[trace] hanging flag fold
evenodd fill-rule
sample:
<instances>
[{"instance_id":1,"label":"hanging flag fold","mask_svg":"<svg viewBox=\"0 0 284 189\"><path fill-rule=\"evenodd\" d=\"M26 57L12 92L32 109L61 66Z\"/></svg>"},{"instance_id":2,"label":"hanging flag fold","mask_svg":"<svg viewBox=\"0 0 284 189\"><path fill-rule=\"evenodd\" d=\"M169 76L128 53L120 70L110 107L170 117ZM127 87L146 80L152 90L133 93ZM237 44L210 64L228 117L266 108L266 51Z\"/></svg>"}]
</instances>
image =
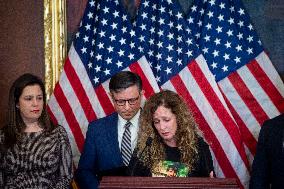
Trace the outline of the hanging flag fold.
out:
<instances>
[{"instance_id":1,"label":"hanging flag fold","mask_svg":"<svg viewBox=\"0 0 284 189\"><path fill-rule=\"evenodd\" d=\"M194 37L203 53L209 68L215 77L215 79L238 125L245 144L247 155L251 163L255 154L257 141L260 128L264 121L278 115L284 111L284 86L282 81L267 55L244 7L240 0L210 0L206 1L200 0L194 0L187 17L188 26L190 32Z\"/></svg>"},{"instance_id":2,"label":"hanging flag fold","mask_svg":"<svg viewBox=\"0 0 284 189\"><path fill-rule=\"evenodd\" d=\"M237 178L240 184L244 187L248 184L249 176L249 165L248 161L238 127L215 80L207 65L207 63L197 45L194 38L191 34L181 9L177 1L171 0L159 0L153 1L145 0L141 0L140 6L135 25L139 40L143 49L140 49L145 55L150 64L159 86L163 89L168 89L176 92L184 98L193 113L200 130L203 132L205 138L209 144L214 158L214 166L218 177L232 177Z\"/></svg>"}]
</instances>

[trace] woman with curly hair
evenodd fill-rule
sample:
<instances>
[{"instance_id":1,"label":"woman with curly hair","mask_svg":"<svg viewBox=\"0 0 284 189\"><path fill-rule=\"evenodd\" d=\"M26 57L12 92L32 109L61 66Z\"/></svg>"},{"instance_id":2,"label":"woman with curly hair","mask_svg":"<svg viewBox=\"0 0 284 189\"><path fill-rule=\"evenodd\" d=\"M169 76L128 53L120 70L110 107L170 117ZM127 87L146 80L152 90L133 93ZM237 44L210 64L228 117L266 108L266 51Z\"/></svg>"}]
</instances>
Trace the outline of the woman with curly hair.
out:
<instances>
[{"instance_id":1,"label":"woman with curly hair","mask_svg":"<svg viewBox=\"0 0 284 189\"><path fill-rule=\"evenodd\" d=\"M139 137L136 151L135 152L136 156L130 162L129 174L137 176L165 176L174 175L178 177L189 177L193 176L198 177L213 177L213 167L212 158L207 144L200 135L193 117L186 104L179 95L169 90L165 90L150 97L146 102L140 117L140 129L138 135Z\"/></svg>"},{"instance_id":2,"label":"woman with curly hair","mask_svg":"<svg viewBox=\"0 0 284 189\"><path fill-rule=\"evenodd\" d=\"M21 188L62 189L69 188L72 177L72 155L71 148L66 131L62 126L52 124L49 118L46 107L46 95L44 85L40 78L27 72L16 79L10 89L9 96L8 123L0 131L0 188L7 189Z\"/></svg>"}]
</instances>

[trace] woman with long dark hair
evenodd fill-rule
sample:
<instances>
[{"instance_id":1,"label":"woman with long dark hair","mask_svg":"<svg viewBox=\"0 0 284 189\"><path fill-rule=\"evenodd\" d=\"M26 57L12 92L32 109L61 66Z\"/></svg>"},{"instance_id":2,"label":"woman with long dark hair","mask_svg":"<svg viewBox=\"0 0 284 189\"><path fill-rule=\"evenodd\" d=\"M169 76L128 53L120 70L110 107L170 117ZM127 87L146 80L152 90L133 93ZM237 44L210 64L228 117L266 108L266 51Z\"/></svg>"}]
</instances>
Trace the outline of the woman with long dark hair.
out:
<instances>
[{"instance_id":1,"label":"woman with long dark hair","mask_svg":"<svg viewBox=\"0 0 284 189\"><path fill-rule=\"evenodd\" d=\"M40 78L31 74L24 74L14 81L9 93L8 122L0 131L0 162L0 188L68 188L72 177L72 156L71 149L66 131L62 126L55 126L50 120L46 108L46 96L44 84Z\"/></svg>"}]
</instances>

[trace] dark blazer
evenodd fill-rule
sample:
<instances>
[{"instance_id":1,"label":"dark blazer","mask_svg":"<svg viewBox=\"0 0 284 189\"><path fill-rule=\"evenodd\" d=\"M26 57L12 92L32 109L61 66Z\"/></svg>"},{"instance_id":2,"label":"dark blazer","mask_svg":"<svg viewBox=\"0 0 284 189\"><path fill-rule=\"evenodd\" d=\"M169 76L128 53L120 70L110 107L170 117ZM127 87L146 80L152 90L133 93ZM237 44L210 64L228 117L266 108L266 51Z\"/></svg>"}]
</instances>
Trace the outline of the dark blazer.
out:
<instances>
[{"instance_id":1,"label":"dark blazer","mask_svg":"<svg viewBox=\"0 0 284 189\"><path fill-rule=\"evenodd\" d=\"M109 116L97 120L89 124L85 142L83 151L81 155L78 167L75 174L75 179L81 189L87 189L91 188L93 189L98 187L100 178L105 175L124 175L124 170L122 158L120 152L118 140L118 130L117 126L118 120L118 113L114 113Z\"/></svg>"},{"instance_id":2,"label":"dark blazer","mask_svg":"<svg viewBox=\"0 0 284 189\"><path fill-rule=\"evenodd\" d=\"M275 189L278 188L284 188L284 128L284 114L276 117L270 120L267 120L263 125L260 131L257 147L256 155L255 156L252 167L252 173L250 183L250 189L263 189L270 188L269 186L271 183L271 188Z\"/></svg>"}]
</instances>

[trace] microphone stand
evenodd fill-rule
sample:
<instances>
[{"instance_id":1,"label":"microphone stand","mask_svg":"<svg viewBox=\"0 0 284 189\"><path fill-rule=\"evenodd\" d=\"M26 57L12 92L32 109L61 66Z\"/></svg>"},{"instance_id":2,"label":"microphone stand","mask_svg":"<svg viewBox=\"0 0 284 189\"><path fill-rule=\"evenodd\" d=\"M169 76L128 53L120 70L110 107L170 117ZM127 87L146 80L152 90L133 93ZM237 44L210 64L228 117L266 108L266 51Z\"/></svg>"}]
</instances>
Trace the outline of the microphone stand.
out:
<instances>
[{"instance_id":1,"label":"microphone stand","mask_svg":"<svg viewBox=\"0 0 284 189\"><path fill-rule=\"evenodd\" d=\"M153 139L152 137L148 137L146 142L145 146L141 152L139 156L138 154L136 161L135 159L135 162L131 171L131 174L129 175L133 176L135 168L136 168L138 162L142 156L147 147L150 147L152 143Z\"/></svg>"}]
</instances>

